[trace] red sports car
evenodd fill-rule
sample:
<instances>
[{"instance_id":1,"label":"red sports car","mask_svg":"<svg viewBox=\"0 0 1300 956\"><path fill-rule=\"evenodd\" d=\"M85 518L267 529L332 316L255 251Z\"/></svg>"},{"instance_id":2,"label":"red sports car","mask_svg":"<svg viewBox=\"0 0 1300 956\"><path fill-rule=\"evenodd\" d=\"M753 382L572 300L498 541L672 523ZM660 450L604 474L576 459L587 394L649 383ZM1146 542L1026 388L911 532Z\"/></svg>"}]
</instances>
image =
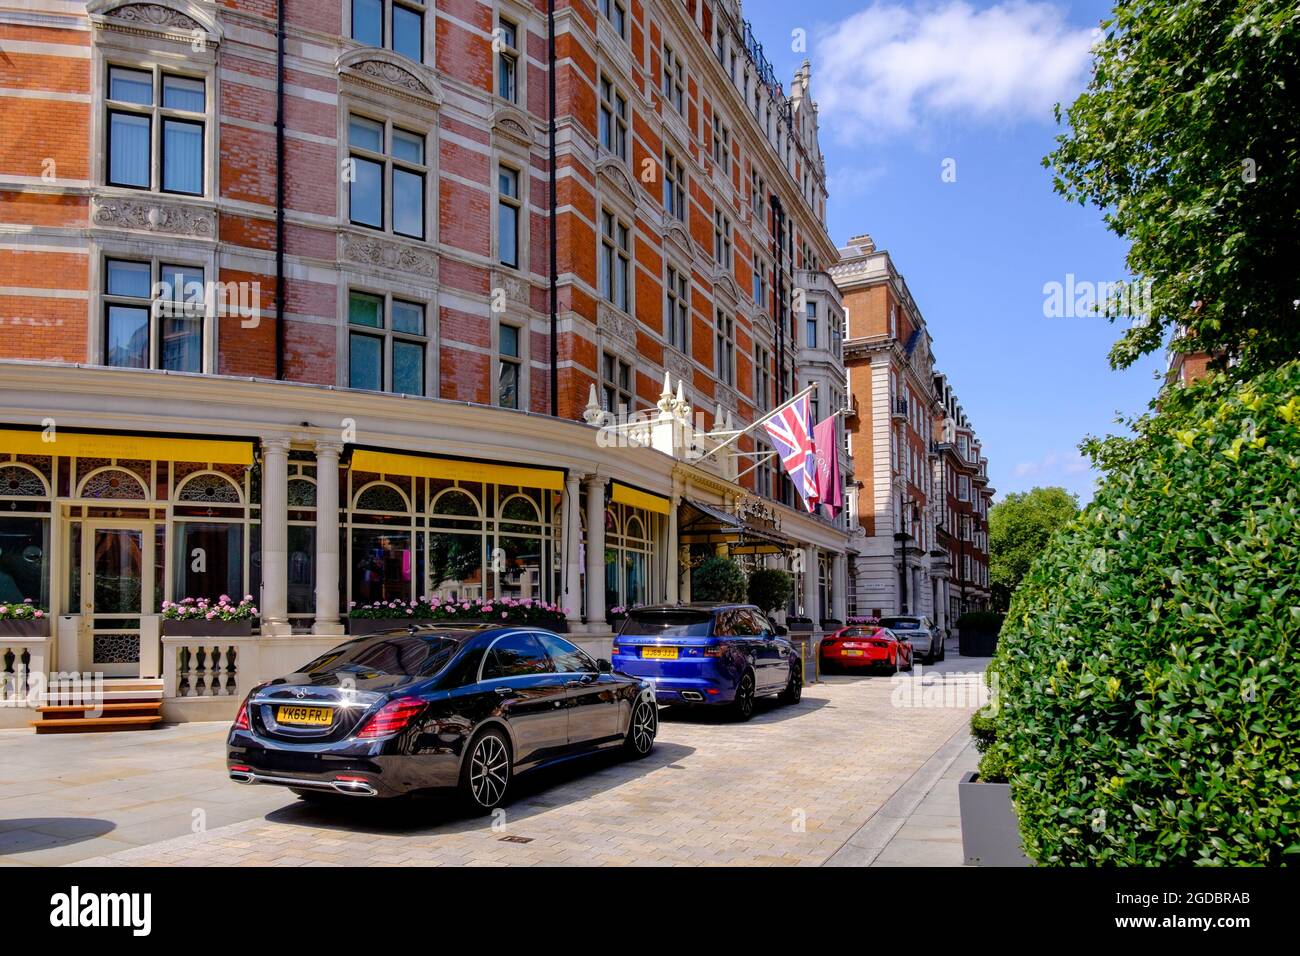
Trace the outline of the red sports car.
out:
<instances>
[{"instance_id":1,"label":"red sports car","mask_svg":"<svg viewBox=\"0 0 1300 956\"><path fill-rule=\"evenodd\" d=\"M912 648L910 642L899 640L890 629L880 627L855 625L841 628L823 639L820 649L820 657L823 670L832 665L845 668L884 667L893 670L910 670L912 666Z\"/></svg>"}]
</instances>

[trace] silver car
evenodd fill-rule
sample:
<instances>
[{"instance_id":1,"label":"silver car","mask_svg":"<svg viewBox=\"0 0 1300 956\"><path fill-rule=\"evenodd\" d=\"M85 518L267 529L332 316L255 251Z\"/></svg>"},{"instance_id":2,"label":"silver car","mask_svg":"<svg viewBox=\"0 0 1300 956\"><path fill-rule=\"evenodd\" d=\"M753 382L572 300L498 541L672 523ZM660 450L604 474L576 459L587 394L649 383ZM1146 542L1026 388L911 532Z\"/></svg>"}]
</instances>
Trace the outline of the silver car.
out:
<instances>
[{"instance_id":1,"label":"silver car","mask_svg":"<svg viewBox=\"0 0 1300 956\"><path fill-rule=\"evenodd\" d=\"M944 660L945 652L943 635L926 616L904 615L880 618L879 625L892 631L899 640L904 640L910 643L913 649L913 660L919 660L926 664Z\"/></svg>"}]
</instances>

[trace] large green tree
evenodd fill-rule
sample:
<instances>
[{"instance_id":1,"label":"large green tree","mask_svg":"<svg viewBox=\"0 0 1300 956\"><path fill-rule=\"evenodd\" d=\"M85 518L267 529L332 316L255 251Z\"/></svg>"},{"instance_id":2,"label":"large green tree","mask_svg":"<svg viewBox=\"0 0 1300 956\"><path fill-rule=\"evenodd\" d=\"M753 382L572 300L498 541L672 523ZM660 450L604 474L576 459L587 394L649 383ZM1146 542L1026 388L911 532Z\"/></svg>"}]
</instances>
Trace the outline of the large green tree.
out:
<instances>
[{"instance_id":1,"label":"large green tree","mask_svg":"<svg viewBox=\"0 0 1300 956\"><path fill-rule=\"evenodd\" d=\"M1079 512L1078 498L1061 487L1037 487L1027 492L1011 493L989 510L989 576L994 602L999 610L1006 610L1012 593L1028 571L1034 559L1041 553L1054 532L1076 517Z\"/></svg>"},{"instance_id":2,"label":"large green tree","mask_svg":"<svg viewBox=\"0 0 1300 956\"><path fill-rule=\"evenodd\" d=\"M1100 207L1111 230L1129 241L1128 269L1149 292L1149 315L1128 329L1111 350L1111 365L1121 368L1162 347L1167 331L1184 331L1173 347L1183 351L1205 351L1232 357L1238 374L1248 375L1300 355L1300 142L1300 111L1295 106L1300 78L1300 0L1119 0L1097 43L1091 83L1065 113L1067 129L1043 164L1053 170L1056 190L1068 198ZM1121 307L1107 310L1112 320L1131 311Z\"/></svg>"}]
</instances>

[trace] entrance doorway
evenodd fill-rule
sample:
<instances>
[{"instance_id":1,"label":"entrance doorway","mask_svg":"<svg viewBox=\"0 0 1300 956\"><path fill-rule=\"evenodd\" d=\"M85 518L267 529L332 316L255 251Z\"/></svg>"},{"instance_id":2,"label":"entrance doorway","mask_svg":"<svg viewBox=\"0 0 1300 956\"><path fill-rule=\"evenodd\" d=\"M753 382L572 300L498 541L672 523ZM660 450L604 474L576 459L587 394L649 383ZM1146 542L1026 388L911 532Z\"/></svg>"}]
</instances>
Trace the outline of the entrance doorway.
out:
<instances>
[{"instance_id":1,"label":"entrance doorway","mask_svg":"<svg viewBox=\"0 0 1300 956\"><path fill-rule=\"evenodd\" d=\"M155 539L151 523L118 520L93 520L85 522L80 535L80 558L81 632L79 642L80 667L112 677L139 676L142 617L154 606Z\"/></svg>"}]
</instances>

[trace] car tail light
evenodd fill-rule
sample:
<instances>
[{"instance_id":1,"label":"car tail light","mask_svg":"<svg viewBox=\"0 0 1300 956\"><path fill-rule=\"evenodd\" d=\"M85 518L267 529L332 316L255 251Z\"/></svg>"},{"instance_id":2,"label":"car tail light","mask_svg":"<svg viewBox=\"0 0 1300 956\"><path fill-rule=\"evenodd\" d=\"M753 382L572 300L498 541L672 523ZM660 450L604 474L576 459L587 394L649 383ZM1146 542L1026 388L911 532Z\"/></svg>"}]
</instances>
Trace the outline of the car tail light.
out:
<instances>
[{"instance_id":1,"label":"car tail light","mask_svg":"<svg viewBox=\"0 0 1300 956\"><path fill-rule=\"evenodd\" d=\"M234 729L245 730L249 730L250 726L248 710L252 694L251 692L243 700L236 714L234 724Z\"/></svg>"},{"instance_id":2,"label":"car tail light","mask_svg":"<svg viewBox=\"0 0 1300 956\"><path fill-rule=\"evenodd\" d=\"M335 781L342 783L367 783L368 781L366 777L353 775L336 775Z\"/></svg>"},{"instance_id":3,"label":"car tail light","mask_svg":"<svg viewBox=\"0 0 1300 956\"><path fill-rule=\"evenodd\" d=\"M725 643L705 647L702 652L704 657L721 657L730 651L730 645Z\"/></svg>"},{"instance_id":4,"label":"car tail light","mask_svg":"<svg viewBox=\"0 0 1300 956\"><path fill-rule=\"evenodd\" d=\"M244 765L233 765L228 768L230 772L251 773L251 767Z\"/></svg>"},{"instance_id":5,"label":"car tail light","mask_svg":"<svg viewBox=\"0 0 1300 956\"><path fill-rule=\"evenodd\" d=\"M404 730L425 706L425 701L417 697L402 697L386 704L366 722L356 736L360 738L375 738L390 735Z\"/></svg>"},{"instance_id":6,"label":"car tail light","mask_svg":"<svg viewBox=\"0 0 1300 956\"><path fill-rule=\"evenodd\" d=\"M619 655L620 651L619 645L615 644L611 646L611 656Z\"/></svg>"}]
</instances>

